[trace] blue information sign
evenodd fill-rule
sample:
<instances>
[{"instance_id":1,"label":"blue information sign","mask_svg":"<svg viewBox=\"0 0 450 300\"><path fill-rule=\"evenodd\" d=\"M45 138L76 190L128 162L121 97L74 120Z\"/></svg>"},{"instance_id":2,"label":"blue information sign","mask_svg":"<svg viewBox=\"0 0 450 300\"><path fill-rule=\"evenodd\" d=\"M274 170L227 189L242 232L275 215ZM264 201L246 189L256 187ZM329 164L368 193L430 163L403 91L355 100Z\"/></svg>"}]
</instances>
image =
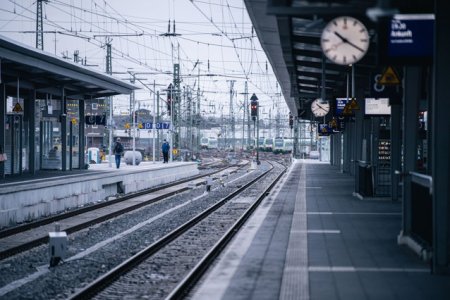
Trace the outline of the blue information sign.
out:
<instances>
[{"instance_id":1,"label":"blue information sign","mask_svg":"<svg viewBox=\"0 0 450 300\"><path fill-rule=\"evenodd\" d=\"M336 114L337 116L341 116L343 115L343 111L346 105L351 99L352 98L336 98Z\"/></svg>"},{"instance_id":2,"label":"blue information sign","mask_svg":"<svg viewBox=\"0 0 450 300\"><path fill-rule=\"evenodd\" d=\"M156 123L156 129L170 129L170 123L164 122L160 122ZM153 129L153 123L151 122L143 122L142 124L142 128L145 129Z\"/></svg>"},{"instance_id":3,"label":"blue information sign","mask_svg":"<svg viewBox=\"0 0 450 300\"><path fill-rule=\"evenodd\" d=\"M377 29L378 35L378 64L383 65L395 65L399 66L429 64L432 62L434 45L434 28L435 18L433 14L398 14L391 17L381 18Z\"/></svg>"},{"instance_id":4,"label":"blue information sign","mask_svg":"<svg viewBox=\"0 0 450 300\"><path fill-rule=\"evenodd\" d=\"M433 56L434 16L433 14L400 14L395 16L391 19L390 26L388 48L388 55L391 57L415 57L430 58Z\"/></svg>"},{"instance_id":5,"label":"blue information sign","mask_svg":"<svg viewBox=\"0 0 450 300\"><path fill-rule=\"evenodd\" d=\"M333 133L333 129L326 123L319 123L318 130L318 135L321 136L327 136Z\"/></svg>"}]
</instances>

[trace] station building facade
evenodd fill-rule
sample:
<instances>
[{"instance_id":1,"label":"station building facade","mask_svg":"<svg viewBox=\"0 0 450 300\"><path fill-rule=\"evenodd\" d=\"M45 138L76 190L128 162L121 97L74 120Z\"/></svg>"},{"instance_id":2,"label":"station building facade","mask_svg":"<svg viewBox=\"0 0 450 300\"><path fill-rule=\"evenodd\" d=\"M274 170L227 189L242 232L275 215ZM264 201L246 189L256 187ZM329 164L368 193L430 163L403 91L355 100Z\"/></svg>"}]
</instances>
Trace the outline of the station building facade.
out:
<instances>
[{"instance_id":1,"label":"station building facade","mask_svg":"<svg viewBox=\"0 0 450 300\"><path fill-rule=\"evenodd\" d=\"M121 94L129 94L137 87L107 75L59 58L43 51L35 49L0 36L0 120L0 153L6 154L6 160L0 163L0 177L12 176L26 174L34 174L41 170L52 170L56 169L66 171L85 167L85 101L91 101L98 98L107 99L111 96Z\"/></svg>"}]
</instances>

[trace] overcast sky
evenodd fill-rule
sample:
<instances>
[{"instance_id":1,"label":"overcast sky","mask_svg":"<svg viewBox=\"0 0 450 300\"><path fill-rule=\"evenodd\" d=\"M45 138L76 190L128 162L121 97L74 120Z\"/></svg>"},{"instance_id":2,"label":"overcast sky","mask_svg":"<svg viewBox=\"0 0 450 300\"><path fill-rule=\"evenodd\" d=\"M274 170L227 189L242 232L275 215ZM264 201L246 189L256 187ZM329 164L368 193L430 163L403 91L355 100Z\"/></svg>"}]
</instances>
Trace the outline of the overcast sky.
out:
<instances>
[{"instance_id":1,"label":"overcast sky","mask_svg":"<svg viewBox=\"0 0 450 300\"><path fill-rule=\"evenodd\" d=\"M166 88L172 79L173 63L180 62L183 85L197 89L199 79L202 92L202 110L207 113L219 115L223 113L228 114L230 95L230 81L235 79L233 103L235 113L243 99L244 83L247 79L250 95L255 92L260 100L263 114L267 117L270 109L273 118L275 111L280 108L282 114L287 114L287 108L276 84L276 79L254 32L242 0L101 0L51 0L44 4L44 51L60 57L65 56L73 60L75 50L92 67L104 73L106 51L104 46L107 38L111 39L113 50L113 60L112 67L114 75L119 78L129 80L128 72L142 73L135 76L143 82L150 85L155 81L159 90ZM0 34L35 48L36 10L36 0L0 0ZM136 97L142 107L152 109L152 97L146 88L137 92ZM128 98L120 95L115 102L115 112L125 112L128 108ZM168 36L163 34L173 34L173 24L175 20L175 36ZM168 25L170 19L171 24L169 32Z\"/></svg>"}]
</instances>

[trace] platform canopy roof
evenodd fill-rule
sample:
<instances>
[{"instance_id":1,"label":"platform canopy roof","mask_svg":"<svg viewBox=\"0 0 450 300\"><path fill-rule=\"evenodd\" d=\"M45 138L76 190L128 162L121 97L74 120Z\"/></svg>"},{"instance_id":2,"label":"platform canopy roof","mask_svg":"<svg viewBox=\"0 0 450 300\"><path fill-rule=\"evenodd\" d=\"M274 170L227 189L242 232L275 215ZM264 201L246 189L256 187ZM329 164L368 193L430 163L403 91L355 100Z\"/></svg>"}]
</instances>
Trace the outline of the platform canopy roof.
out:
<instances>
[{"instance_id":1,"label":"platform canopy roof","mask_svg":"<svg viewBox=\"0 0 450 300\"><path fill-rule=\"evenodd\" d=\"M0 36L0 57L1 63L0 68L1 80L6 86L10 94L19 85L20 89L36 90L37 96L48 94L60 96L63 88L66 96L75 99L87 99L104 97L122 94L129 94L138 87L103 73L92 70L79 64L75 63L59 58L48 53Z\"/></svg>"},{"instance_id":2,"label":"platform canopy roof","mask_svg":"<svg viewBox=\"0 0 450 300\"><path fill-rule=\"evenodd\" d=\"M371 38L369 51L364 58L355 65L357 69L355 73L360 82L368 79L377 66L376 23L368 18L368 9L377 8L380 3L387 4L400 13L410 13L432 11L432 1L406 0L379 1L375 0L255 0L244 0L248 12L261 44L270 61L280 85L290 111L296 116L301 112L305 113L301 118L308 118L309 109L305 109L311 101L322 96L322 73L324 64L326 98L343 97L347 96L347 77L351 72L351 67L334 64L327 60L323 61L323 56L320 44L321 33L328 22L337 16L350 16L355 17L362 21L368 29Z\"/></svg>"}]
</instances>

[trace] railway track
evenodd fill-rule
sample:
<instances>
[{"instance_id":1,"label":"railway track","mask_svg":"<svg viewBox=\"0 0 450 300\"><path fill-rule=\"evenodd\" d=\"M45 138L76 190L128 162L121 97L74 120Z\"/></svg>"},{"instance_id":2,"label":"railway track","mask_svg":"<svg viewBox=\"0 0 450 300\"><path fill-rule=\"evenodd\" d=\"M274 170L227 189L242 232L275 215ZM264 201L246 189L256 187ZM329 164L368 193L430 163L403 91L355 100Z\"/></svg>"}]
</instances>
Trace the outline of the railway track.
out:
<instances>
[{"instance_id":1,"label":"railway track","mask_svg":"<svg viewBox=\"0 0 450 300\"><path fill-rule=\"evenodd\" d=\"M195 283L222 249L249 217L263 199L270 191L285 171L285 167L277 163L277 168L273 167L246 183L238 182L234 183L234 191L197 215L148 246L100 277L84 288L72 295L70 299L85 299L95 297L100 299L119 298L125 296L138 298L147 295L154 295L159 299L163 296L169 299L178 299L183 297ZM169 278L162 283L134 285L129 282L141 282L146 280L149 271L155 266L165 265L166 259L185 257L189 262L176 262L171 274L163 273ZM252 201L247 200L250 196L244 197L244 193L257 194L252 196ZM149 286L153 286L157 291L148 291ZM199 237L212 236L205 241ZM195 258L189 257L186 251L192 253ZM146 286L146 290L141 290L141 286ZM276 175L271 176L275 171Z\"/></svg>"},{"instance_id":2,"label":"railway track","mask_svg":"<svg viewBox=\"0 0 450 300\"><path fill-rule=\"evenodd\" d=\"M227 174L235 172L248 164L244 162L236 166L223 167L218 170L205 174L192 177L154 188L141 191L136 193L128 194L118 198L77 209L33 222L28 223L0 231L0 260L7 258L45 243L48 243L48 232L54 231L54 225L57 221L59 228L69 234L73 233L88 227L105 221L123 214L164 199L178 193L191 189L193 185L201 185L205 183L205 179L209 176L215 176L219 177L223 174Z\"/></svg>"}]
</instances>

